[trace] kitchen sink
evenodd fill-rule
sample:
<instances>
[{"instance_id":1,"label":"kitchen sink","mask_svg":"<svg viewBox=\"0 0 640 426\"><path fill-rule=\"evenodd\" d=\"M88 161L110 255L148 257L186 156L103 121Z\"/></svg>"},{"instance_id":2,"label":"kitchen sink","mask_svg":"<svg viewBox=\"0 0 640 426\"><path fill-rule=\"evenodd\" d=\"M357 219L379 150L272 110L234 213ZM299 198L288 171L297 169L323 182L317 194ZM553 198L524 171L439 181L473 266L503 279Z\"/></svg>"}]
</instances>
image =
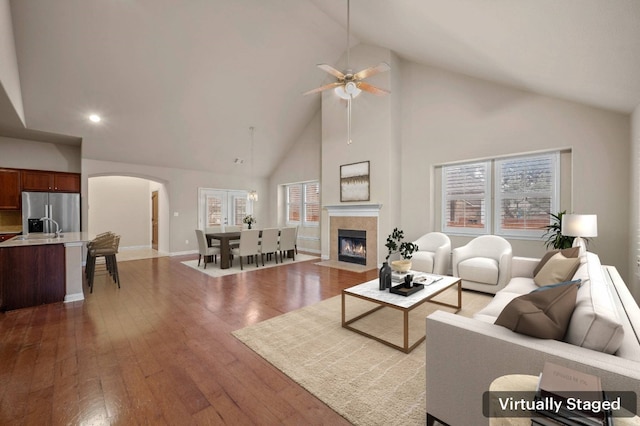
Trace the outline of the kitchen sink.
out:
<instances>
[{"instance_id":1,"label":"kitchen sink","mask_svg":"<svg viewBox=\"0 0 640 426\"><path fill-rule=\"evenodd\" d=\"M48 239L59 238L53 233L32 233L25 235L21 235L14 237L14 241L19 241L39 239ZM63 236L61 234L59 237Z\"/></svg>"}]
</instances>

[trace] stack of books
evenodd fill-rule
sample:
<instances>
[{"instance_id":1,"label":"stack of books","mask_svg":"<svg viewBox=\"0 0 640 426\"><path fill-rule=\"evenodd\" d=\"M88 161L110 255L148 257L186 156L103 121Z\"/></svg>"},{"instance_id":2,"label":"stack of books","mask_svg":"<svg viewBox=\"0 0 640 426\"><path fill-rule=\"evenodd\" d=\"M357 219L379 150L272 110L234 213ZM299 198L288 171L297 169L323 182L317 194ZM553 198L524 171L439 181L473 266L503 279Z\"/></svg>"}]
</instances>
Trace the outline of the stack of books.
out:
<instances>
[{"instance_id":1,"label":"stack of books","mask_svg":"<svg viewBox=\"0 0 640 426\"><path fill-rule=\"evenodd\" d=\"M421 284L427 286L442 279L442 276L425 273L413 271L403 273L392 271L392 283L404 283L405 276L409 275L413 275L412 283L417 284Z\"/></svg>"},{"instance_id":2,"label":"stack of books","mask_svg":"<svg viewBox=\"0 0 640 426\"><path fill-rule=\"evenodd\" d=\"M607 408L606 400L599 377L587 374L551 363L546 362L540 377L539 383L535 398L535 413L531 420L531 425L552 426L560 425L575 426L609 426L613 424L611 417L611 410Z\"/></svg>"}]
</instances>

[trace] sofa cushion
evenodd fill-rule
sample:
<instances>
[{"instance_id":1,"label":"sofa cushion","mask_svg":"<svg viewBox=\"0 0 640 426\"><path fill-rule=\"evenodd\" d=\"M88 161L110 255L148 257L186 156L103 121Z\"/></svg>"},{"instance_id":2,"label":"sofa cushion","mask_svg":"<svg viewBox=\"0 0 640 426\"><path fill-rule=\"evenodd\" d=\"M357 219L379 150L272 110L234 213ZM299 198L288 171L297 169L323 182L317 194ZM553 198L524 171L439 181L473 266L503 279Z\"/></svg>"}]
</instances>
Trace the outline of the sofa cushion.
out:
<instances>
[{"instance_id":1,"label":"sofa cushion","mask_svg":"<svg viewBox=\"0 0 640 426\"><path fill-rule=\"evenodd\" d=\"M560 340L564 337L575 306L578 284L573 284L551 288L545 291L531 293L517 297L507 304L494 323L506 327L516 332L539 338Z\"/></svg>"},{"instance_id":2,"label":"sofa cushion","mask_svg":"<svg viewBox=\"0 0 640 426\"><path fill-rule=\"evenodd\" d=\"M612 354L618 350L624 338L624 327L612 293L612 288L605 276L598 256L593 253L586 252L587 262L580 267L573 278L587 278L588 282L584 283L578 291L576 305L565 338L568 343L594 350Z\"/></svg>"},{"instance_id":3,"label":"sofa cushion","mask_svg":"<svg viewBox=\"0 0 640 426\"><path fill-rule=\"evenodd\" d=\"M458 265L458 271L460 278L482 283L497 285L498 280L499 268L498 262L494 259L482 257L473 257L460 262Z\"/></svg>"},{"instance_id":4,"label":"sofa cushion","mask_svg":"<svg viewBox=\"0 0 640 426\"><path fill-rule=\"evenodd\" d=\"M564 257L569 258L577 258L579 255L579 247L571 247L573 248L564 249L560 250L560 249L553 250L546 252L544 256L540 260L538 264L534 269L533 274L535 276L551 257L560 252Z\"/></svg>"},{"instance_id":5,"label":"sofa cushion","mask_svg":"<svg viewBox=\"0 0 640 426\"><path fill-rule=\"evenodd\" d=\"M562 255L562 253L556 253L543 266L534 277L534 282L539 286L553 284L570 280L580 265L580 258L567 258Z\"/></svg>"}]
</instances>

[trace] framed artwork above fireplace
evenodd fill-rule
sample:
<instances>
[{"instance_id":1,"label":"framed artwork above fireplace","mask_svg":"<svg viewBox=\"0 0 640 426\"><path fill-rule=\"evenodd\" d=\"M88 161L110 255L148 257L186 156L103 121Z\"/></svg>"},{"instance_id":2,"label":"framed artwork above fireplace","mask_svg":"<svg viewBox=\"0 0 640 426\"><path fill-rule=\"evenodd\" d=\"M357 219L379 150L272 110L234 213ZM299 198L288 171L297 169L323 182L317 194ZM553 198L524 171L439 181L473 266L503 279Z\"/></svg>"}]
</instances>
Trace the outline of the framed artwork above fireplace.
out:
<instances>
[{"instance_id":1,"label":"framed artwork above fireplace","mask_svg":"<svg viewBox=\"0 0 640 426\"><path fill-rule=\"evenodd\" d=\"M340 202L357 201L370 201L370 191L369 187L370 183L370 161L366 161L362 162L343 165L340 166Z\"/></svg>"}]
</instances>

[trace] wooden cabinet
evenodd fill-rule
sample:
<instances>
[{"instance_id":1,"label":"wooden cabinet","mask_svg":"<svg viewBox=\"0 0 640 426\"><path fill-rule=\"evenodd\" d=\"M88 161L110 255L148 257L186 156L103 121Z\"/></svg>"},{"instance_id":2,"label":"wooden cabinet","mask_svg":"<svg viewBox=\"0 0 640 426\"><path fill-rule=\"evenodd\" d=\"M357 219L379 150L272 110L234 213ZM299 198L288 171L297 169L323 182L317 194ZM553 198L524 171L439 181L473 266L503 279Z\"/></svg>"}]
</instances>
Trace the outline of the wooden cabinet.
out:
<instances>
[{"instance_id":1,"label":"wooden cabinet","mask_svg":"<svg viewBox=\"0 0 640 426\"><path fill-rule=\"evenodd\" d=\"M63 301L65 294L65 249L63 244L51 244L49 245L40 245L0 248L0 310L9 310Z\"/></svg>"},{"instance_id":2,"label":"wooden cabinet","mask_svg":"<svg viewBox=\"0 0 640 426\"><path fill-rule=\"evenodd\" d=\"M22 170L22 191L29 191L52 192L69 192L76 193L80 192L80 174L72 173L54 172L30 170Z\"/></svg>"},{"instance_id":3,"label":"wooden cabinet","mask_svg":"<svg viewBox=\"0 0 640 426\"><path fill-rule=\"evenodd\" d=\"M21 192L20 171L13 169L0 169L0 210L19 210L21 206Z\"/></svg>"}]
</instances>

